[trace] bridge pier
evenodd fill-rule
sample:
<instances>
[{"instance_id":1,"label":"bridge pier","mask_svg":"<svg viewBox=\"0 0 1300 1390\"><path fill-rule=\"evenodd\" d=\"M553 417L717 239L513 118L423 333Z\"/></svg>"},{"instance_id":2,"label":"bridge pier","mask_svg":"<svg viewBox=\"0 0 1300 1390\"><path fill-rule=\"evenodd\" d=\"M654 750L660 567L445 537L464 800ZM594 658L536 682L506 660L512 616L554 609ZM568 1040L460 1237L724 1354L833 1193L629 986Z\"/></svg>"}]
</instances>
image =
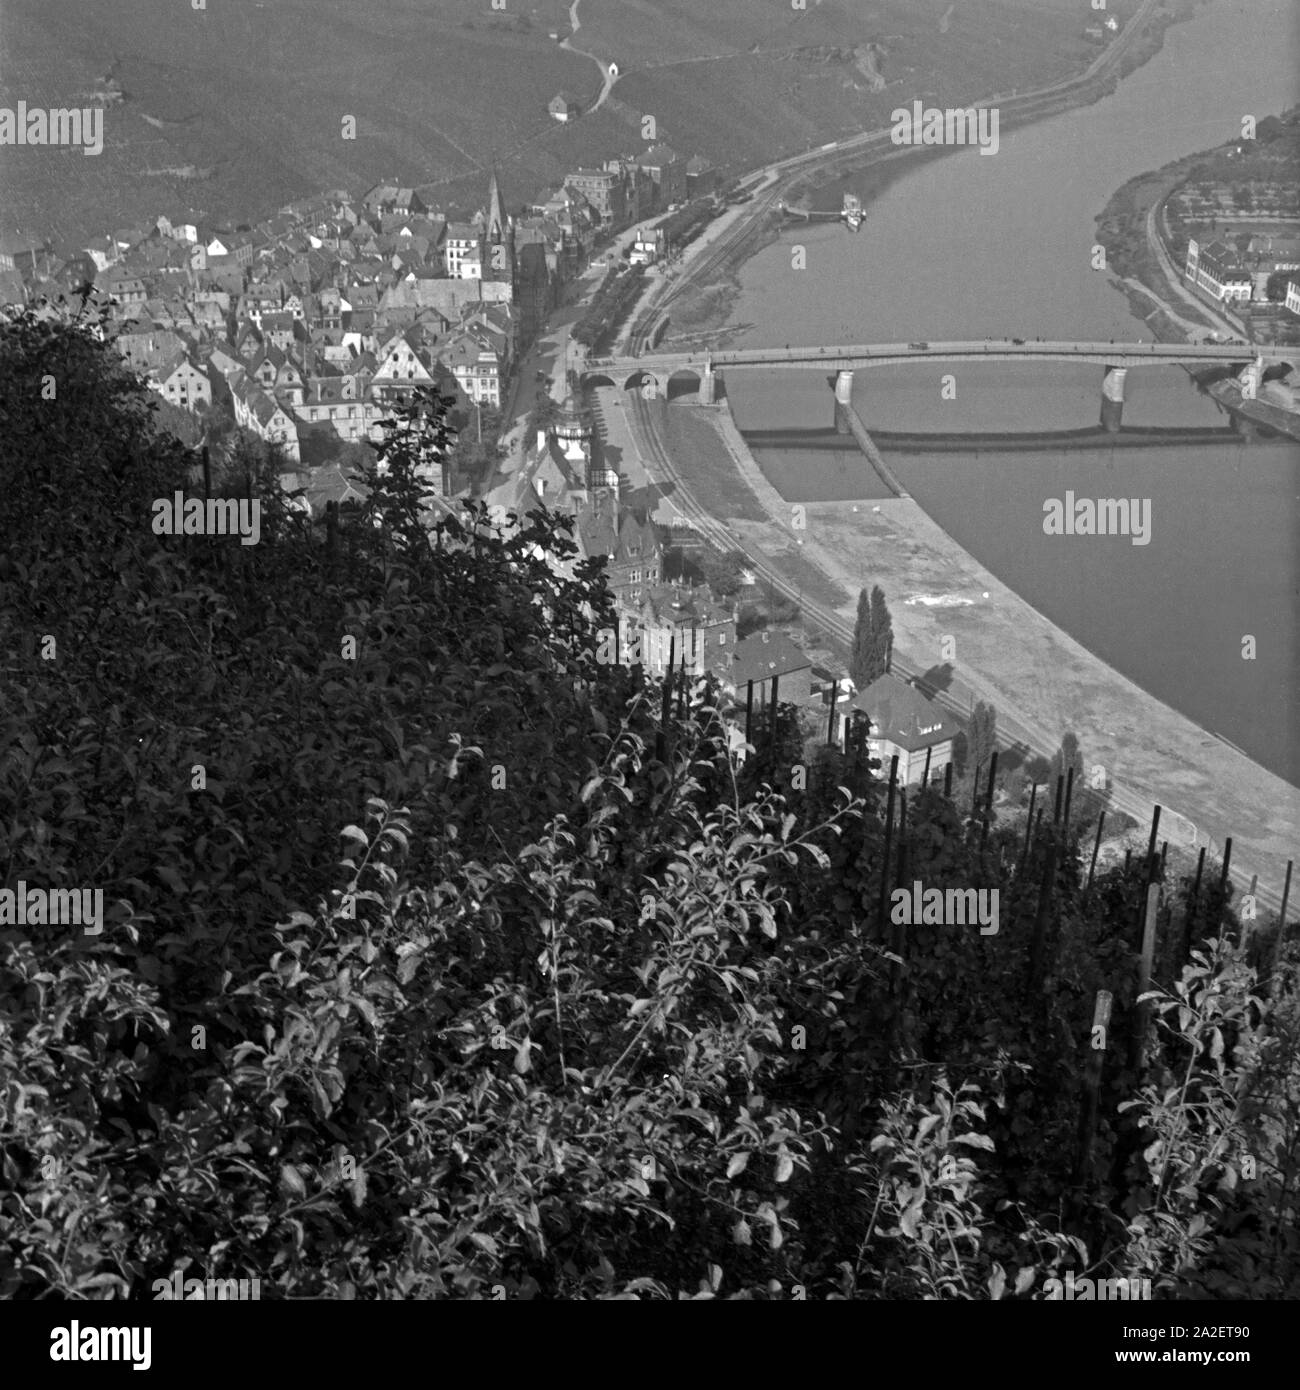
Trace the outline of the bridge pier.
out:
<instances>
[{"instance_id":1,"label":"bridge pier","mask_svg":"<svg viewBox=\"0 0 1300 1390\"><path fill-rule=\"evenodd\" d=\"M1259 389L1263 381L1264 366L1262 357L1257 356L1238 373L1237 379L1241 386L1243 399L1248 401L1258 399Z\"/></svg>"},{"instance_id":2,"label":"bridge pier","mask_svg":"<svg viewBox=\"0 0 1300 1390\"><path fill-rule=\"evenodd\" d=\"M718 382L711 362L706 362L701 372L698 396L699 403L703 405L712 405L716 403Z\"/></svg>"},{"instance_id":3,"label":"bridge pier","mask_svg":"<svg viewBox=\"0 0 1300 1390\"><path fill-rule=\"evenodd\" d=\"M852 392L855 374L849 370L841 370L837 373L834 390L835 403L834 410L834 423L836 431L841 434L848 434L852 432L848 414L852 404Z\"/></svg>"},{"instance_id":4,"label":"bridge pier","mask_svg":"<svg viewBox=\"0 0 1300 1390\"><path fill-rule=\"evenodd\" d=\"M1128 368L1116 365L1107 365L1103 379L1100 424L1109 432L1118 432L1121 427L1124 398L1124 384Z\"/></svg>"}]
</instances>

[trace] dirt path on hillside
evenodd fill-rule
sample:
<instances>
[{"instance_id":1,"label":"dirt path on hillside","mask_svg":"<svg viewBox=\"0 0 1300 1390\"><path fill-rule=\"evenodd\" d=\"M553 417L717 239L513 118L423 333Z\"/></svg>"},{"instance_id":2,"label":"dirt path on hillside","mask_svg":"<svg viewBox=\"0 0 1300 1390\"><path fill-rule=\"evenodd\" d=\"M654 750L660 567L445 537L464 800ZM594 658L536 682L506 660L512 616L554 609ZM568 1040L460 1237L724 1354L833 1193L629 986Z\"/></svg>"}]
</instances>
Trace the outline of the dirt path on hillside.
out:
<instances>
[{"instance_id":1,"label":"dirt path on hillside","mask_svg":"<svg viewBox=\"0 0 1300 1390\"><path fill-rule=\"evenodd\" d=\"M573 0L569 13L572 30L570 35L560 43L560 47L577 55L588 58L597 65L601 73L602 87L597 99L588 110L592 112L598 110L608 97L618 77L616 64L607 64L594 54L577 48L571 40L579 32L581 25L578 15L581 0Z\"/></svg>"}]
</instances>

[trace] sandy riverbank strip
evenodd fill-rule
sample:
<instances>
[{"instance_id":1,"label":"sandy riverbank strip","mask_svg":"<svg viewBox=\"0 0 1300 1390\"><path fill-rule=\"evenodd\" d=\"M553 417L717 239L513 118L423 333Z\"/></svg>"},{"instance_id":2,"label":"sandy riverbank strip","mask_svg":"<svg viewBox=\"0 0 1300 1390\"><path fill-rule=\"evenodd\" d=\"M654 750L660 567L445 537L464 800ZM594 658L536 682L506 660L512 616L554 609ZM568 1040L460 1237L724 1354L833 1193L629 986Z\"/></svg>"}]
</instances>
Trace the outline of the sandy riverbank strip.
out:
<instances>
[{"instance_id":1,"label":"sandy riverbank strip","mask_svg":"<svg viewBox=\"0 0 1300 1390\"><path fill-rule=\"evenodd\" d=\"M1078 734L1087 767L1104 766L1108 779L1146 804L1165 806L1165 832L1174 844L1234 842L1234 863L1243 873L1259 872L1262 887L1280 891L1286 864L1300 844L1300 792L1151 695L1071 638L970 556L912 498L806 504L806 530L792 530L793 508L764 477L727 409L676 404L711 420L734 463L737 475L767 515L767 520L725 520L743 547L761 555L813 599L805 566L814 567L839 590L823 589L817 596L851 625L859 589L879 583L888 597L900 657L922 671L950 664L953 678L949 692L963 702L984 699L998 707L1000 732L1054 748L1068 729ZM955 661L945 662L945 637L955 641Z\"/></svg>"}]
</instances>

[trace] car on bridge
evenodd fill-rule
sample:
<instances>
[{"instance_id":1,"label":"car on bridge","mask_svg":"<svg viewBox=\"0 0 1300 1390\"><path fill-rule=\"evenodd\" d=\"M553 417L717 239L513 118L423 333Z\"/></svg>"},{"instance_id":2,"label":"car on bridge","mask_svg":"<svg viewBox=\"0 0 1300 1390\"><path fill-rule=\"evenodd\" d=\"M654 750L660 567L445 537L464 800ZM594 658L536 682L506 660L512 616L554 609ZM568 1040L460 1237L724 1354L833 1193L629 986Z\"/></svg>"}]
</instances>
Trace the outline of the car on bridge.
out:
<instances>
[{"instance_id":1,"label":"car on bridge","mask_svg":"<svg viewBox=\"0 0 1300 1390\"><path fill-rule=\"evenodd\" d=\"M1025 339L1021 338L1013 338L1012 341L1013 345L1025 345Z\"/></svg>"},{"instance_id":2,"label":"car on bridge","mask_svg":"<svg viewBox=\"0 0 1300 1390\"><path fill-rule=\"evenodd\" d=\"M929 349L929 343L925 341L920 341L916 342L912 342L908 344L909 349L914 350L919 350L923 351Z\"/></svg>"}]
</instances>

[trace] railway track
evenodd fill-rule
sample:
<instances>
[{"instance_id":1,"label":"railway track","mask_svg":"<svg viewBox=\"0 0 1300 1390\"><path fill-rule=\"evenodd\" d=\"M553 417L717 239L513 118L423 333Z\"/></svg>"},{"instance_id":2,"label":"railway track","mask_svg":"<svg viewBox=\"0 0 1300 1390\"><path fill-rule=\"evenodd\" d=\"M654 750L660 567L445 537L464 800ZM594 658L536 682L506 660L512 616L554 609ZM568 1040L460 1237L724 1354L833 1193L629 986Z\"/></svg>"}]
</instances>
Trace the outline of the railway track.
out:
<instances>
[{"instance_id":1,"label":"railway track","mask_svg":"<svg viewBox=\"0 0 1300 1390\"><path fill-rule=\"evenodd\" d=\"M673 501L684 518L692 522L704 539L720 552L739 551L744 554L751 569L771 588L796 604L832 637L850 649L853 637L853 623L810 597L760 553L749 550L727 526L709 514L690 493L687 485L678 474L655 424L654 413L669 408L665 401L649 402L634 392L631 413L639 447L660 478L674 483ZM1047 733L999 707L998 722L1002 742L1024 746L1032 754L1051 759L1059 743ZM1140 826L1149 826L1154 804L1149 797L1111 781L1109 805L1129 815ZM944 690L931 696L939 706L965 724L969 711L969 701L979 696L969 691L967 703ZM1281 908L1281 893L1261 882L1255 887L1258 902L1276 912ZM892 668L906 678L920 678L924 670L895 655ZM1248 884L1254 868L1237 860L1234 880L1243 876ZM1199 833L1196 840L1221 854L1218 845ZM1181 822L1193 824L1171 807L1167 810Z\"/></svg>"},{"instance_id":2,"label":"railway track","mask_svg":"<svg viewBox=\"0 0 1300 1390\"><path fill-rule=\"evenodd\" d=\"M834 168L839 162L856 162L874 146L890 144L889 132L881 131L855 137L828 150L824 147L776 162L741 178L738 187L752 192L753 204L716 242L686 264L680 276L640 314L629 339L629 353L640 356L667 308L694 284L710 276L760 231L768 214L784 199L790 182L814 168ZM831 609L810 599L766 558L747 549L727 527L704 510L678 474L659 434L655 412L667 408L666 402L650 404L634 392L631 411L644 455L662 477L675 483L674 501L679 510L718 551L736 550L745 554L751 568L774 590L800 605L829 635L850 647L854 625ZM1015 118L1031 117L1075 90L1113 76L1157 1L1144 0L1121 36L1082 74L1033 93L1012 97ZM1009 742L1026 747L1032 754L1050 758L1058 748L1052 735L999 708L999 729ZM1139 826L1149 825L1154 802L1134 789L1111 783L1110 805L1132 817ZM968 707L948 692L939 691L933 697L940 707L964 722ZM1258 901L1276 912L1281 908L1281 892L1259 883L1255 889ZM905 677L918 678L924 672L896 656L892 666ZM1252 878L1253 867L1236 860L1237 877ZM1196 841L1221 854L1213 839L1198 833ZM1169 808L1180 823L1193 824Z\"/></svg>"}]
</instances>

